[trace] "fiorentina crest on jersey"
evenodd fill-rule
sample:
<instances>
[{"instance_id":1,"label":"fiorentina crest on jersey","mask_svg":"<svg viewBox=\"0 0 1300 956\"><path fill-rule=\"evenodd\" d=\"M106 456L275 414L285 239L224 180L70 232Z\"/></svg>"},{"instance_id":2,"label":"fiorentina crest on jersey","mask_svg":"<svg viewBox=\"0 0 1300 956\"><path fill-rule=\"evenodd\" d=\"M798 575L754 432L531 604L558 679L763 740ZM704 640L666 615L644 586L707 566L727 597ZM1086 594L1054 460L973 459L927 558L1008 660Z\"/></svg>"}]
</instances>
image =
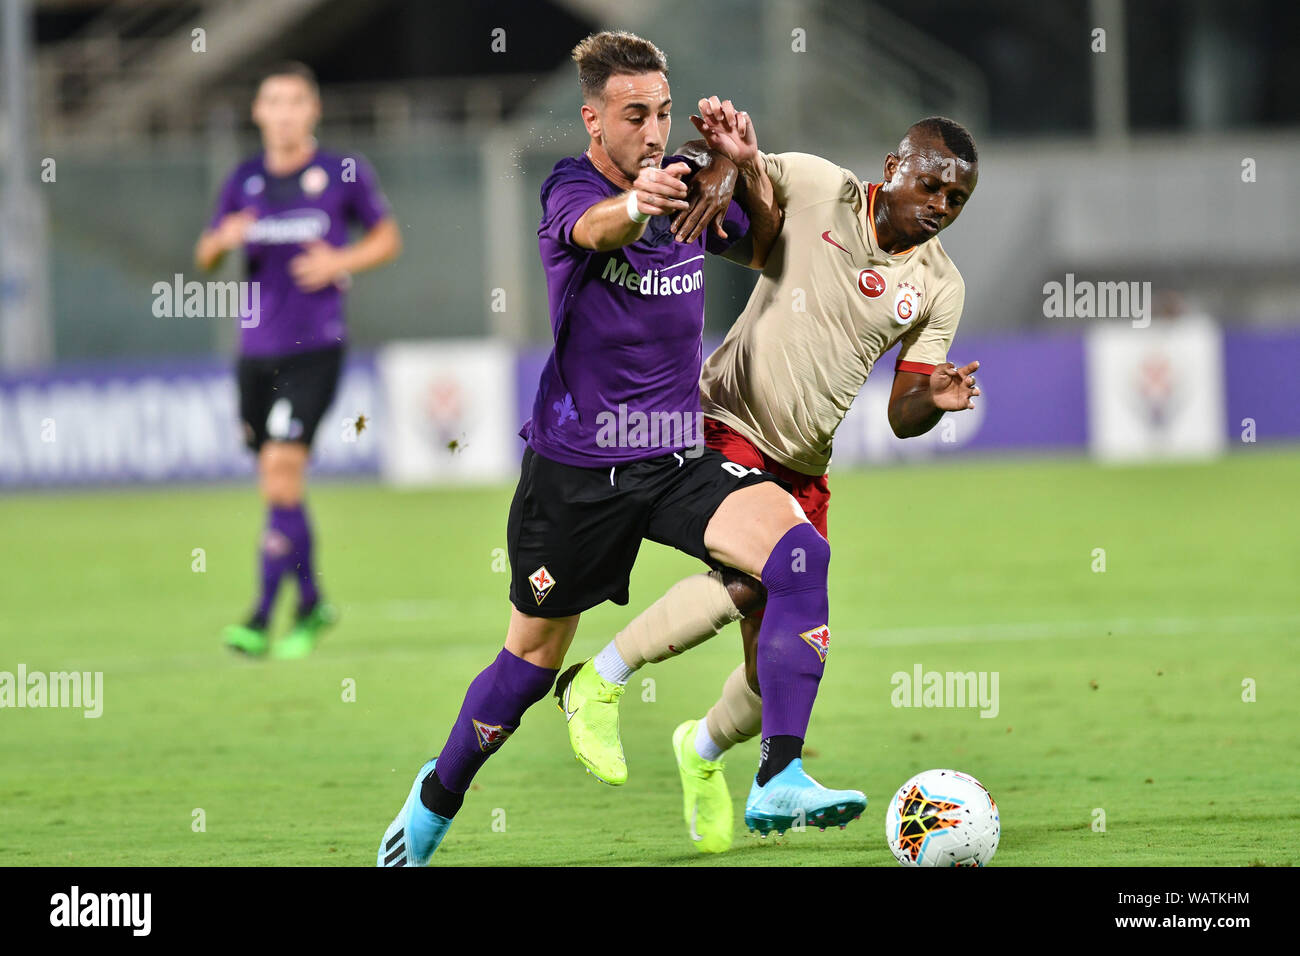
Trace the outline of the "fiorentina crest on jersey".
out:
<instances>
[{"instance_id":1,"label":"fiorentina crest on jersey","mask_svg":"<svg viewBox=\"0 0 1300 956\"><path fill-rule=\"evenodd\" d=\"M530 575L528 579L533 590L537 604L540 605L556 582L554 578L550 575L546 567L542 566Z\"/></svg>"},{"instance_id":2,"label":"fiorentina crest on jersey","mask_svg":"<svg viewBox=\"0 0 1300 956\"><path fill-rule=\"evenodd\" d=\"M472 722L476 732L481 752L492 752L503 744L513 731L505 728L501 725L489 725L472 718Z\"/></svg>"},{"instance_id":3,"label":"fiorentina crest on jersey","mask_svg":"<svg viewBox=\"0 0 1300 956\"><path fill-rule=\"evenodd\" d=\"M328 185L329 180L328 175L322 167L314 165L305 170L300 176L299 185L305 195L312 198L320 195Z\"/></svg>"},{"instance_id":4,"label":"fiorentina crest on jersey","mask_svg":"<svg viewBox=\"0 0 1300 956\"><path fill-rule=\"evenodd\" d=\"M800 637L808 643L818 655L823 663L826 659L829 648L830 633L828 625L821 626L801 633Z\"/></svg>"}]
</instances>

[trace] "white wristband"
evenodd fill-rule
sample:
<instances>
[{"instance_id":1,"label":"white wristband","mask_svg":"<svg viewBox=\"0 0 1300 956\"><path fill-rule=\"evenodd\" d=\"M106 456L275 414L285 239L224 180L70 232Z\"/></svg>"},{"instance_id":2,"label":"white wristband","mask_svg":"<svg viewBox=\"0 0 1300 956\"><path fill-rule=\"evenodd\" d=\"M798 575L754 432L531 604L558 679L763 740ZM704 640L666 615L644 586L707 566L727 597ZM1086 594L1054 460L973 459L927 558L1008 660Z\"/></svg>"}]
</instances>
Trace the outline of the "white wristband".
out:
<instances>
[{"instance_id":1,"label":"white wristband","mask_svg":"<svg viewBox=\"0 0 1300 956\"><path fill-rule=\"evenodd\" d=\"M632 221L636 223L645 223L652 215L639 211L636 190L633 189L628 192L627 205L627 213Z\"/></svg>"}]
</instances>

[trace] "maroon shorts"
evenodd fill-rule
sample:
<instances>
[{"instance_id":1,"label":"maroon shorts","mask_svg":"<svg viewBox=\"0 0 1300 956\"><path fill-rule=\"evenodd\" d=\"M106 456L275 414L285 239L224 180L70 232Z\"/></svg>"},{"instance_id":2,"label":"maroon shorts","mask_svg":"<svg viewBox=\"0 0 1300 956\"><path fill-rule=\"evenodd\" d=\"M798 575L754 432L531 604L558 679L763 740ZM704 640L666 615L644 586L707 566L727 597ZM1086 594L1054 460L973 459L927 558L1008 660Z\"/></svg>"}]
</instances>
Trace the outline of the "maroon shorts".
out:
<instances>
[{"instance_id":1,"label":"maroon shorts","mask_svg":"<svg viewBox=\"0 0 1300 956\"><path fill-rule=\"evenodd\" d=\"M766 471L790 486L792 496L796 499L809 521L823 537L828 539L827 522L830 494L827 475L810 476L791 470L766 455L744 436L724 423L706 416L704 420L704 437L707 446L720 452L728 459L742 465Z\"/></svg>"}]
</instances>

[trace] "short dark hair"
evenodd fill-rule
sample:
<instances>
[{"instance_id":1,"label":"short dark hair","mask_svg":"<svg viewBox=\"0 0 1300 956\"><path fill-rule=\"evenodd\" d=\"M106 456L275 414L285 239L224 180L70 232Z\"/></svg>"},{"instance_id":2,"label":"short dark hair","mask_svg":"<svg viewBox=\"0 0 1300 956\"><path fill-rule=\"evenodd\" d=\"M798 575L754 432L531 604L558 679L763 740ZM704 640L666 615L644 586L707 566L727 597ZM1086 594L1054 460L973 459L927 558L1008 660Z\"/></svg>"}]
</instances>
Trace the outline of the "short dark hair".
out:
<instances>
[{"instance_id":1,"label":"short dark hair","mask_svg":"<svg viewBox=\"0 0 1300 956\"><path fill-rule=\"evenodd\" d=\"M304 80L315 95L319 96L319 86L316 75L310 67L299 61L287 60L275 63L267 67L261 74L258 84L259 89L267 79L277 76L295 76Z\"/></svg>"},{"instance_id":2,"label":"short dark hair","mask_svg":"<svg viewBox=\"0 0 1300 956\"><path fill-rule=\"evenodd\" d=\"M909 128L904 138L919 134L940 138L947 149L959 159L971 164L978 163L978 154L975 142L969 131L958 122L943 116L930 116L915 123Z\"/></svg>"},{"instance_id":3,"label":"short dark hair","mask_svg":"<svg viewBox=\"0 0 1300 956\"><path fill-rule=\"evenodd\" d=\"M654 44L632 33L624 31L604 31L587 36L574 47L571 58L577 63L580 85L585 100L603 100L606 82L612 75L633 75L650 72L660 72L667 76L668 68L665 54Z\"/></svg>"}]
</instances>

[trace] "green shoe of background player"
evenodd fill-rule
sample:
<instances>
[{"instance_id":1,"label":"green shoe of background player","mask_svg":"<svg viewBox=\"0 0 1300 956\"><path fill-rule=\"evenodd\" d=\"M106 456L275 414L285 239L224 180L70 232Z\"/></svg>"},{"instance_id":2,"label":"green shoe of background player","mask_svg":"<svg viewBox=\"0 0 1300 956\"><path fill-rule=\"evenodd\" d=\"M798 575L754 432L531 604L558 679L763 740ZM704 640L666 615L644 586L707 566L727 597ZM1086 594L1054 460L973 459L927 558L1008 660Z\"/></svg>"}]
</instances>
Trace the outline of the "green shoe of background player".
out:
<instances>
[{"instance_id":1,"label":"green shoe of background player","mask_svg":"<svg viewBox=\"0 0 1300 956\"><path fill-rule=\"evenodd\" d=\"M673 747L683 789L684 803L684 819L688 826L690 838L698 851L708 853L721 853L729 849L732 842L734 821L732 801L723 775L724 763L722 759L711 761L699 755L694 746L699 720L691 720L678 726L673 735Z\"/></svg>"},{"instance_id":2,"label":"green shoe of background player","mask_svg":"<svg viewBox=\"0 0 1300 956\"><path fill-rule=\"evenodd\" d=\"M296 624L289 634L275 642L271 649L271 658L276 659L299 659L309 655L325 629L335 624L339 616L337 608L321 599L306 615L299 618Z\"/></svg>"},{"instance_id":3,"label":"green shoe of background player","mask_svg":"<svg viewBox=\"0 0 1300 956\"><path fill-rule=\"evenodd\" d=\"M619 731L619 701L625 690L624 686L604 680L596 671L592 659L568 669L557 681L555 692L559 709L565 714L571 746L577 758L593 776L605 783L616 786L624 784L627 779L627 768Z\"/></svg>"},{"instance_id":4,"label":"green shoe of background player","mask_svg":"<svg viewBox=\"0 0 1300 956\"><path fill-rule=\"evenodd\" d=\"M267 653L269 642L264 628L256 628L245 625L233 625L225 628L223 632L223 643L231 649L252 656L261 656Z\"/></svg>"}]
</instances>

